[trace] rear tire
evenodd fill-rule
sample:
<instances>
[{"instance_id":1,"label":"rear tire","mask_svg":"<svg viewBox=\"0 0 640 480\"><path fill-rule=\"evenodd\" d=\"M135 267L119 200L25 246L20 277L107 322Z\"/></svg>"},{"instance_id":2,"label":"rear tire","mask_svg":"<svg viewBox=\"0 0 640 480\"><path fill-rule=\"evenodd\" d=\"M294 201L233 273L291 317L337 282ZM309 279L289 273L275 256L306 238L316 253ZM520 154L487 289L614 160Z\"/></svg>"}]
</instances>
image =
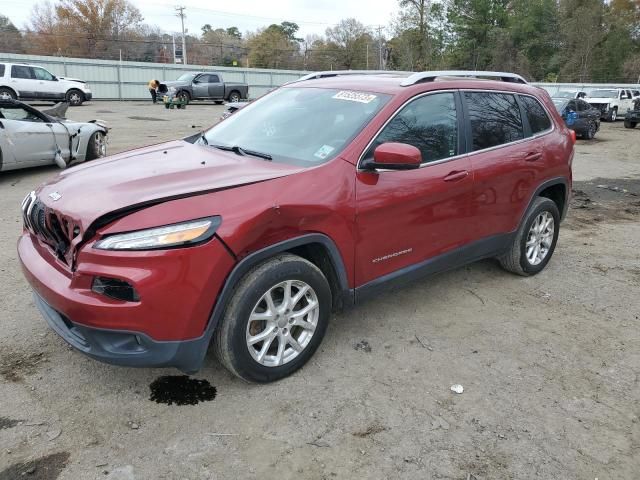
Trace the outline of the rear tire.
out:
<instances>
[{"instance_id":1,"label":"rear tire","mask_svg":"<svg viewBox=\"0 0 640 480\"><path fill-rule=\"evenodd\" d=\"M0 100L16 100L17 96L15 92L9 88L2 87L1 89L0 87Z\"/></svg>"},{"instance_id":2,"label":"rear tire","mask_svg":"<svg viewBox=\"0 0 640 480\"><path fill-rule=\"evenodd\" d=\"M67 103L71 106L80 106L85 100L84 94L79 90L73 89L66 92L66 99Z\"/></svg>"},{"instance_id":3,"label":"rear tire","mask_svg":"<svg viewBox=\"0 0 640 480\"><path fill-rule=\"evenodd\" d=\"M262 263L247 273L239 283L215 332L213 348L218 359L230 372L247 381L256 382L270 382L286 377L304 365L313 354L321 342L328 324L332 306L332 296L328 281L320 269L310 262L293 254L281 254ZM260 335L264 335L264 340L255 341ZM306 309L308 313L299 313ZM299 296L297 303L292 303Z\"/></svg>"},{"instance_id":4,"label":"rear tire","mask_svg":"<svg viewBox=\"0 0 640 480\"><path fill-rule=\"evenodd\" d=\"M507 252L498 258L501 265L507 271L523 276L532 276L543 270L553 255L559 234L560 215L556 202L544 197L537 197L528 210L520 227ZM538 230L538 226L546 224L551 219L551 233L548 229ZM536 241L539 249L537 255L535 249ZM542 218L544 223L539 223Z\"/></svg>"},{"instance_id":5,"label":"rear tire","mask_svg":"<svg viewBox=\"0 0 640 480\"><path fill-rule=\"evenodd\" d=\"M232 91L229 96L227 100L231 103L235 103L240 101L241 100L241 96L239 92L237 91Z\"/></svg>"}]
</instances>

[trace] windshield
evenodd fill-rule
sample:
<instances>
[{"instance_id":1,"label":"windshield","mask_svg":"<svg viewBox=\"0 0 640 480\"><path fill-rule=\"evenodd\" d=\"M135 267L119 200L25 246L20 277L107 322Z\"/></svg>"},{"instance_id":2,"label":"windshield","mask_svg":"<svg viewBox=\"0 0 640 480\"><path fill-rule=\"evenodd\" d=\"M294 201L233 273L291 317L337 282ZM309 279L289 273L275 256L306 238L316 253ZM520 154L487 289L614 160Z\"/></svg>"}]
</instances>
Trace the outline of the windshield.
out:
<instances>
[{"instance_id":1,"label":"windshield","mask_svg":"<svg viewBox=\"0 0 640 480\"><path fill-rule=\"evenodd\" d=\"M589 92L589 96L591 97L598 98L617 98L618 94L619 93L615 90L609 89L600 89L596 90L593 90Z\"/></svg>"},{"instance_id":2,"label":"windshield","mask_svg":"<svg viewBox=\"0 0 640 480\"><path fill-rule=\"evenodd\" d=\"M211 146L238 147L247 152L259 152L271 157L272 161L305 166L313 166L327 162L339 154L375 115L389 99L389 95L363 92L313 88L281 88L241 109L205 133L201 143Z\"/></svg>"},{"instance_id":3,"label":"windshield","mask_svg":"<svg viewBox=\"0 0 640 480\"><path fill-rule=\"evenodd\" d=\"M558 91L555 95L554 93L554 97L561 98L575 98L577 92L573 91Z\"/></svg>"},{"instance_id":4,"label":"windshield","mask_svg":"<svg viewBox=\"0 0 640 480\"><path fill-rule=\"evenodd\" d=\"M176 80L178 81L191 82L195 76L197 74L191 73L186 73L182 75Z\"/></svg>"}]
</instances>

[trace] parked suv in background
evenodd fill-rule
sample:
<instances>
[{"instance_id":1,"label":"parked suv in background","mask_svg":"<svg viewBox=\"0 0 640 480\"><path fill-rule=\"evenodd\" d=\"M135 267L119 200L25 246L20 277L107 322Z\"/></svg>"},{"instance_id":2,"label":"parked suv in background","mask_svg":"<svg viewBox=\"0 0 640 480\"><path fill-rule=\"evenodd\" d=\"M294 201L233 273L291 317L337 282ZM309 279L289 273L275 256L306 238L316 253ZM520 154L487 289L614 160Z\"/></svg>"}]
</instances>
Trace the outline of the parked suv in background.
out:
<instances>
[{"instance_id":1,"label":"parked suv in background","mask_svg":"<svg viewBox=\"0 0 640 480\"><path fill-rule=\"evenodd\" d=\"M41 100L50 101L65 101L74 106L80 106L84 101L92 100L92 93L87 84L81 80L57 77L44 68L35 65L4 63L0 63L0 99L26 100L35 101Z\"/></svg>"},{"instance_id":2,"label":"parked suv in background","mask_svg":"<svg viewBox=\"0 0 640 480\"><path fill-rule=\"evenodd\" d=\"M261 382L280 379L302 366L319 346L333 310L384 294L392 286L485 258L497 258L506 270L525 276L540 273L551 259L570 197L575 133L567 129L547 93L513 74L480 72L428 72L412 74L363 75L350 72L324 72L301 78L256 100L207 131L190 138L126 152L66 171L28 195L23 204L25 227L17 246L24 273L35 292L35 302L53 329L77 349L94 358L114 364L141 366L173 366L190 373L200 368L211 340L221 363L240 378ZM474 75L502 80L492 81L462 77Z\"/></svg>"},{"instance_id":3,"label":"parked suv in background","mask_svg":"<svg viewBox=\"0 0 640 480\"><path fill-rule=\"evenodd\" d=\"M632 108L633 94L631 90L627 89L606 89L597 89L591 90L585 100L600 111L602 120L615 122L620 115L625 113L628 109Z\"/></svg>"},{"instance_id":4,"label":"parked suv in background","mask_svg":"<svg viewBox=\"0 0 640 480\"><path fill-rule=\"evenodd\" d=\"M166 94L185 98L187 101L194 100L199 100L212 99L217 103L221 103L226 100L230 102L237 102L248 97L248 85L243 83L235 83L225 82L220 73L212 72L194 72L184 74L174 81L167 81L161 82L160 92L161 96L166 88Z\"/></svg>"}]
</instances>

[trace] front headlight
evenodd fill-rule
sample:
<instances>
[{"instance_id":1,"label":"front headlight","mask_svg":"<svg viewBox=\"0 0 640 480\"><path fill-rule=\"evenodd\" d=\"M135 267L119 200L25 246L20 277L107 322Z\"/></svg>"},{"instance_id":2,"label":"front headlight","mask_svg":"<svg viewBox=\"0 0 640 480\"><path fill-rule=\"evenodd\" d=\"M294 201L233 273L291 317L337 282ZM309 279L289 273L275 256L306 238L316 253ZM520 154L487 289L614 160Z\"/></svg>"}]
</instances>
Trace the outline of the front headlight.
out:
<instances>
[{"instance_id":1,"label":"front headlight","mask_svg":"<svg viewBox=\"0 0 640 480\"><path fill-rule=\"evenodd\" d=\"M208 240L212 237L221 223L221 217L218 216L137 231L107 236L95 243L94 248L105 250L152 250L196 245Z\"/></svg>"}]
</instances>

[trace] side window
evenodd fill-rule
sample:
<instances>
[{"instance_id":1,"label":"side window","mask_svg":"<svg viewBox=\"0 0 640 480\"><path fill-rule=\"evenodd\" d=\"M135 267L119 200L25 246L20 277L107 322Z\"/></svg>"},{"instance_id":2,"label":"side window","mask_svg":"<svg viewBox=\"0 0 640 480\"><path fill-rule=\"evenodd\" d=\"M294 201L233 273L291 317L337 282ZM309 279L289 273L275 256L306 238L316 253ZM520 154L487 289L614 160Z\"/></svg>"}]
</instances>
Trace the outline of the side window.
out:
<instances>
[{"instance_id":1,"label":"side window","mask_svg":"<svg viewBox=\"0 0 640 480\"><path fill-rule=\"evenodd\" d=\"M219 83L220 81L218 75L209 75L209 78L208 83Z\"/></svg>"},{"instance_id":2,"label":"side window","mask_svg":"<svg viewBox=\"0 0 640 480\"><path fill-rule=\"evenodd\" d=\"M465 92L465 97L469 112L472 140L472 150L477 151L516 141L524 138L524 130L519 107L514 95L501 93L479 92Z\"/></svg>"},{"instance_id":3,"label":"side window","mask_svg":"<svg viewBox=\"0 0 640 480\"><path fill-rule=\"evenodd\" d=\"M366 158L371 158L376 147L383 143L392 142L405 143L415 146L421 151L423 164L452 157L458 154L458 134L455 98L453 93L438 93L424 96L416 99L408 104L384 127L367 152Z\"/></svg>"},{"instance_id":4,"label":"side window","mask_svg":"<svg viewBox=\"0 0 640 480\"><path fill-rule=\"evenodd\" d=\"M5 73L5 66L4 64L0 64L0 77L3 77Z\"/></svg>"},{"instance_id":5,"label":"side window","mask_svg":"<svg viewBox=\"0 0 640 480\"><path fill-rule=\"evenodd\" d=\"M520 100L524 108L527 119L529 123L532 134L536 134L550 129L552 124L544 108L537 99L527 96L520 96ZM586 102L580 101L582 103Z\"/></svg>"},{"instance_id":6,"label":"side window","mask_svg":"<svg viewBox=\"0 0 640 480\"><path fill-rule=\"evenodd\" d=\"M10 120L20 120L24 121L39 122L43 120L33 113L19 106L10 106L8 107L0 107L0 113L3 118Z\"/></svg>"},{"instance_id":7,"label":"side window","mask_svg":"<svg viewBox=\"0 0 640 480\"><path fill-rule=\"evenodd\" d=\"M11 69L11 78L31 79L35 78L34 77L33 70L31 67L20 65L13 65Z\"/></svg>"},{"instance_id":8,"label":"side window","mask_svg":"<svg viewBox=\"0 0 640 480\"><path fill-rule=\"evenodd\" d=\"M46 70L42 68L33 68L35 74L35 78L39 80L52 81L53 81L53 75L49 72Z\"/></svg>"}]
</instances>

